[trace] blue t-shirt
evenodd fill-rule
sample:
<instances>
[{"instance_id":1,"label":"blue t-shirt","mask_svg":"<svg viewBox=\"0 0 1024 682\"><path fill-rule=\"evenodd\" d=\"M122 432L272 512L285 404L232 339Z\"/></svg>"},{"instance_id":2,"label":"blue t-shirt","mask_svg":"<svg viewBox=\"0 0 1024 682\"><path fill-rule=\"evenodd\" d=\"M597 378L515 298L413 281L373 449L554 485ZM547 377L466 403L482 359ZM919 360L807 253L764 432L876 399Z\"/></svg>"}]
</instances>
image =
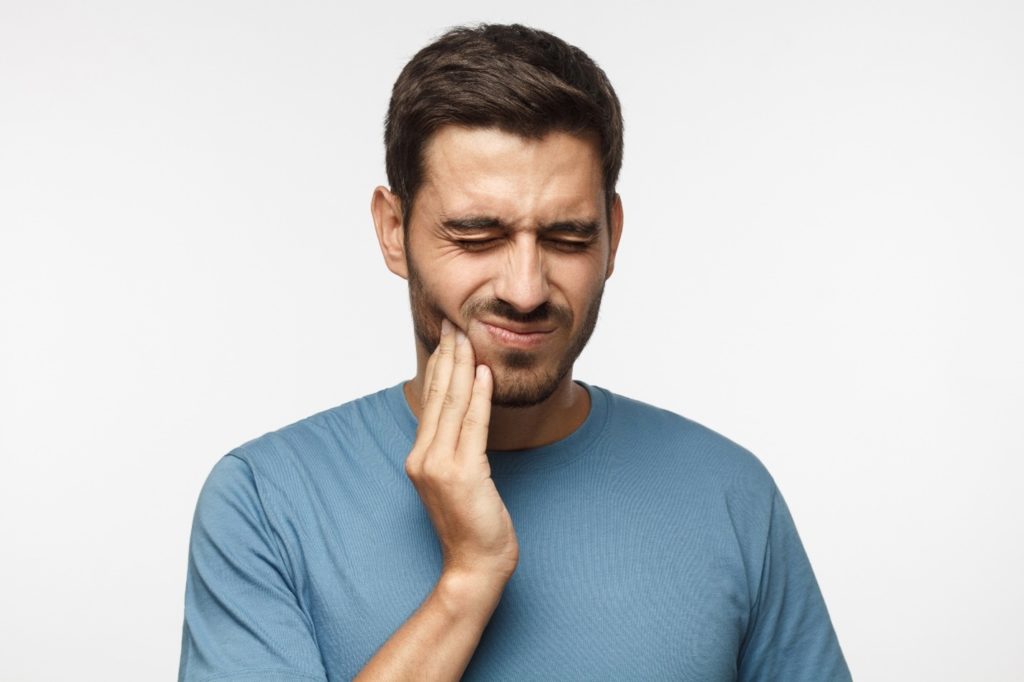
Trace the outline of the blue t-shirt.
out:
<instances>
[{"instance_id":1,"label":"blue t-shirt","mask_svg":"<svg viewBox=\"0 0 1024 682\"><path fill-rule=\"evenodd\" d=\"M466 670L465 680L814 680L849 680L850 676L821 595L789 513L771 477L753 455L717 433L672 413L587 385L592 405L586 421L565 440L531 450L489 453L493 479L511 515L520 545L520 560ZM183 680L350 680L429 595L440 575L442 558L435 531L403 467L418 426L399 385L316 415L244 445L218 461L201 492L192 529L179 676Z\"/></svg>"}]
</instances>

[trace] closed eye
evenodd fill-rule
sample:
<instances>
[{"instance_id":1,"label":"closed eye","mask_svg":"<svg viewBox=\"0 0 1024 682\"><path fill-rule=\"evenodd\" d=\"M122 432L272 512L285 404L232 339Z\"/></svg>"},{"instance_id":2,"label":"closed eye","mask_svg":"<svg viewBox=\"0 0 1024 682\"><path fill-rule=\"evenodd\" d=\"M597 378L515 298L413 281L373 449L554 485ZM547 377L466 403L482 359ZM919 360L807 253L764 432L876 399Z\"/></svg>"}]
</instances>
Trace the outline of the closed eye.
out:
<instances>
[{"instance_id":1,"label":"closed eye","mask_svg":"<svg viewBox=\"0 0 1024 682\"><path fill-rule=\"evenodd\" d=\"M561 250L570 251L582 251L587 249L591 244L593 240L580 240L558 239L548 239L548 243Z\"/></svg>"},{"instance_id":2,"label":"closed eye","mask_svg":"<svg viewBox=\"0 0 1024 682\"><path fill-rule=\"evenodd\" d=\"M454 243L464 250L471 251L481 251L492 247L502 240L498 238L487 238L483 239L464 239L454 240Z\"/></svg>"}]
</instances>

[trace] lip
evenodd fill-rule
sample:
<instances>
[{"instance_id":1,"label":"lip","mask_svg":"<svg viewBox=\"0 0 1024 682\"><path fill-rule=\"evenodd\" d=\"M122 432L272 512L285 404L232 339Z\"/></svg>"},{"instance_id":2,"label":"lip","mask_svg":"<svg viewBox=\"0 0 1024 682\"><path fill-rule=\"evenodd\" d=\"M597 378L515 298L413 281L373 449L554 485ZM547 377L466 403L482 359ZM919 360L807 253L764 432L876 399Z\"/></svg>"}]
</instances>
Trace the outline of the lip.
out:
<instances>
[{"instance_id":1,"label":"lip","mask_svg":"<svg viewBox=\"0 0 1024 682\"><path fill-rule=\"evenodd\" d=\"M552 334L553 329L531 328L524 325L513 328L497 325L481 321L481 323L491 338L502 345L523 348L532 348L542 344L548 340Z\"/></svg>"}]
</instances>

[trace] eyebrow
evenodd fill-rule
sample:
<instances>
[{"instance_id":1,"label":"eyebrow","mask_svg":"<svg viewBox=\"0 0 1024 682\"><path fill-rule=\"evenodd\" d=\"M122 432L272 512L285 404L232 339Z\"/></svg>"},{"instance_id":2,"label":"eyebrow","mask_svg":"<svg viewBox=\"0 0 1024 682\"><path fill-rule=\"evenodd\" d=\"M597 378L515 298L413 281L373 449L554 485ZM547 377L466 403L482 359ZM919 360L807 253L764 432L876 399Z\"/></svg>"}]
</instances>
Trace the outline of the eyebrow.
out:
<instances>
[{"instance_id":1,"label":"eyebrow","mask_svg":"<svg viewBox=\"0 0 1024 682\"><path fill-rule=\"evenodd\" d=\"M448 219L443 220L441 224L446 228L453 231L472 231L493 228L505 228L505 226L498 218L479 216L462 218Z\"/></svg>"},{"instance_id":2,"label":"eyebrow","mask_svg":"<svg viewBox=\"0 0 1024 682\"><path fill-rule=\"evenodd\" d=\"M471 216L471 217L447 219L443 220L441 224L446 228L454 232L470 232L488 229L497 229L508 230L509 226L496 217L486 216ZM538 228L538 232L543 233L559 232L572 234L582 237L592 237L598 235L600 228L597 221L583 220L567 220L543 224Z\"/></svg>"}]
</instances>

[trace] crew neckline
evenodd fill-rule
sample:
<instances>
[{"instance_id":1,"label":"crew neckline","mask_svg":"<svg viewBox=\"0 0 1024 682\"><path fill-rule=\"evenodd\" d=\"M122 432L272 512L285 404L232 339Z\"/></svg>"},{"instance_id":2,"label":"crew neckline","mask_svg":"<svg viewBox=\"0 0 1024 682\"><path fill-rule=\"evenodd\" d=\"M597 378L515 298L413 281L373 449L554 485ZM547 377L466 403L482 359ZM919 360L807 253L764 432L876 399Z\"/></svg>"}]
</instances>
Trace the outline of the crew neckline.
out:
<instances>
[{"instance_id":1,"label":"crew neckline","mask_svg":"<svg viewBox=\"0 0 1024 682\"><path fill-rule=\"evenodd\" d=\"M577 384L587 390L590 400L590 409L583 423L567 436L553 443L538 447L511 451L487 451L493 476L518 475L550 470L569 464L592 449L590 445L604 429L610 408L606 390L575 380ZM404 381L384 390L384 398L399 427L412 444L415 438L418 422L404 396Z\"/></svg>"}]
</instances>

